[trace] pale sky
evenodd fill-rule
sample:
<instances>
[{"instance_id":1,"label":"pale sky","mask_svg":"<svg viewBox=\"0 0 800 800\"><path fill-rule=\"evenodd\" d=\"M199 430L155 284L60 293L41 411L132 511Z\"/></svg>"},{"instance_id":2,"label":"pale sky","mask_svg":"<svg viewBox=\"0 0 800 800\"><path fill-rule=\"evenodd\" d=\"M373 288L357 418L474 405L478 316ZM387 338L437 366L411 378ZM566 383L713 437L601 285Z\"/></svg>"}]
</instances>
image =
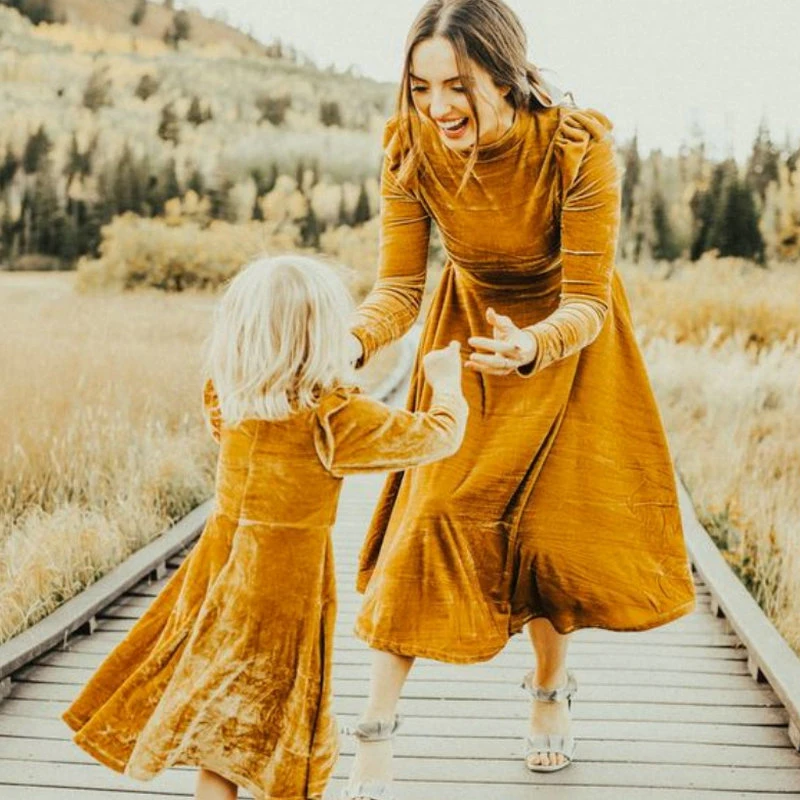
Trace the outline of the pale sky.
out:
<instances>
[{"instance_id":1,"label":"pale sky","mask_svg":"<svg viewBox=\"0 0 800 800\"><path fill-rule=\"evenodd\" d=\"M600 109L615 123L617 138L623 140L637 130L643 150L659 147L670 154L691 137L693 126L700 125L716 156L746 156L760 118L766 117L776 142L800 141L800 0L507 0L523 21L528 34L530 60L555 72L548 77L563 89L571 89L580 105ZM310 56L321 68L333 64L342 69L354 64L364 75L394 82L399 79L405 36L423 0L192 0L205 14L224 13L228 20L267 42L279 38Z\"/></svg>"}]
</instances>

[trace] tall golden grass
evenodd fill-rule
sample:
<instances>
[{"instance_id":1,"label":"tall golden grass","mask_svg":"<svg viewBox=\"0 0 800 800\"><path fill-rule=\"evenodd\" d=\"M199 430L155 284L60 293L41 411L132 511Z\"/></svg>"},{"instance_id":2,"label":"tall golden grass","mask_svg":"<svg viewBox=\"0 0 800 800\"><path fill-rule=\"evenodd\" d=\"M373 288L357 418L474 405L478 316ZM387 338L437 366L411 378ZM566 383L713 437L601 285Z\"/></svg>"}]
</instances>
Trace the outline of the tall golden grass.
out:
<instances>
[{"instance_id":1,"label":"tall golden grass","mask_svg":"<svg viewBox=\"0 0 800 800\"><path fill-rule=\"evenodd\" d=\"M3 377L0 388L0 642L22 631L162 532L171 523L211 494L216 450L203 424L200 404L202 344L209 327L214 295L197 293L168 294L150 290L130 293L76 294L72 275L0 273L0 316L5 330L0 342ZM389 351L361 379L367 386L379 382L393 362Z\"/></svg>"},{"instance_id":2,"label":"tall golden grass","mask_svg":"<svg viewBox=\"0 0 800 800\"><path fill-rule=\"evenodd\" d=\"M677 468L688 488L700 518L727 559L789 643L800 653L800 402L800 265L783 265L764 270L744 262L707 259L695 265L682 264L675 268L626 268L624 272L639 335L670 440Z\"/></svg>"},{"instance_id":3,"label":"tall golden grass","mask_svg":"<svg viewBox=\"0 0 800 800\"><path fill-rule=\"evenodd\" d=\"M0 640L20 631L157 534L211 491L214 453L199 416L200 348L213 296L199 293L168 294L147 290L124 294L74 294L69 276L0 275L0 307L6 332L0 343L5 380L0 385L0 463L3 491L0 501ZM800 652L800 379L800 268L790 265L761 269L739 261L706 259L695 265L622 265L623 276L676 463L704 523L728 560L792 646ZM353 287L360 296L371 281L366 266L375 258L374 223L355 234L333 233L322 246L365 270Z\"/></svg>"}]
</instances>

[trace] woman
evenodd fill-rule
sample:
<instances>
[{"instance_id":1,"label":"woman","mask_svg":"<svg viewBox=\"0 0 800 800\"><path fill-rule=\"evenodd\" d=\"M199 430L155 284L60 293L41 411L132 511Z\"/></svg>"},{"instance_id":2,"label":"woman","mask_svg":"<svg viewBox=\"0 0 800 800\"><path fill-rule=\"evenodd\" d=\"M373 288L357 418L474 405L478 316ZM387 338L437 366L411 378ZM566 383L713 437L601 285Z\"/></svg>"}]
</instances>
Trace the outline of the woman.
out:
<instances>
[{"instance_id":1,"label":"woman","mask_svg":"<svg viewBox=\"0 0 800 800\"><path fill-rule=\"evenodd\" d=\"M356 730L357 757L345 796L359 799L388 797L396 701L415 656L465 664L489 659L526 625L535 653L535 668L522 682L533 696L526 764L533 771L551 771L569 765L574 752L568 709L576 681L565 665L569 632L585 627L633 631L659 626L691 611L694 601L670 457L656 404L633 332L626 295L613 263L619 220L619 183L607 120L602 114L556 104L537 70L526 61L526 36L515 14L500 0L429 0L409 34L397 114L387 125L382 183L380 272L374 289L359 309L352 346L362 362L410 327L420 311L431 220L437 224L448 256L425 324L407 404L415 411L427 408L431 397L420 376L420 357L454 338L471 345L463 386L471 414L460 452L434 465L392 475L385 486L361 554L358 588L365 595L355 632L375 649L368 705Z\"/></svg>"}]
</instances>

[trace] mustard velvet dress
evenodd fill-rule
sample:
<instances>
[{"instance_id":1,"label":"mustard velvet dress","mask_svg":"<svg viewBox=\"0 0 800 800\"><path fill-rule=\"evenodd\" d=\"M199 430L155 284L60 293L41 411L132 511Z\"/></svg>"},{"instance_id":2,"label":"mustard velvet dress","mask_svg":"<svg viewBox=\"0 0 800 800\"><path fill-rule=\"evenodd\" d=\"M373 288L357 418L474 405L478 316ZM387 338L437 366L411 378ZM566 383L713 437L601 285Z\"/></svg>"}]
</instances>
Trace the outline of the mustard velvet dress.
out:
<instances>
[{"instance_id":1,"label":"mustard velvet dress","mask_svg":"<svg viewBox=\"0 0 800 800\"><path fill-rule=\"evenodd\" d=\"M455 458L388 478L362 549L357 587L364 595L355 633L376 649L464 664L489 659L531 618L547 617L561 634L587 627L634 631L661 625L693 609L694 591L683 536L671 460L660 416L633 331L626 292L613 263L619 222L619 180L607 118L595 111L555 107L534 112L518 111L512 127L492 144L481 146L473 174L457 198L467 156L447 149L430 123L422 122L422 145L429 163L412 185L398 176L403 151L394 119L387 124L382 179L382 221L379 274L374 289L360 307L354 331L369 358L381 346L405 333L417 317L423 292L430 224L436 222L448 257L425 321L407 407L425 410L431 398L420 376L420 356L456 338L466 347L471 335L492 335L484 315L488 306L532 331L539 349L531 367L500 377L466 371L463 384L470 411L464 443Z\"/></svg>"},{"instance_id":2,"label":"mustard velvet dress","mask_svg":"<svg viewBox=\"0 0 800 800\"><path fill-rule=\"evenodd\" d=\"M207 767L250 791L257 800L304 800L321 797L337 757L338 738L331 709L331 658L336 608L331 532L343 475L351 472L402 469L452 454L462 438L467 407L461 397L438 394L428 414L392 409L351 389L341 388L323 398L318 407L282 421L250 420L232 429L221 421L213 386L205 386L206 407L215 437L220 443L214 509L196 546L132 630L104 661L64 715L77 744L105 765L138 779L149 779L169 766L185 764Z\"/></svg>"}]
</instances>

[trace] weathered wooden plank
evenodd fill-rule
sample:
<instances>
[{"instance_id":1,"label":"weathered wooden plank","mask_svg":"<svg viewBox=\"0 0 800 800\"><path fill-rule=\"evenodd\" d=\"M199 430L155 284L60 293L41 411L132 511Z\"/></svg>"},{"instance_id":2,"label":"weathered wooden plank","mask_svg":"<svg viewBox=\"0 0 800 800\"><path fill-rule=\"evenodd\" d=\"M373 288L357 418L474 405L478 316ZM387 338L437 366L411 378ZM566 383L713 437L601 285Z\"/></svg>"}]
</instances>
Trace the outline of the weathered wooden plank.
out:
<instances>
[{"instance_id":1,"label":"weathered wooden plank","mask_svg":"<svg viewBox=\"0 0 800 800\"><path fill-rule=\"evenodd\" d=\"M0 800L107 800L116 798L120 800L175 800L179 798L193 798L193 792L164 794L144 789L138 791L110 792L105 789L96 790L94 789L55 787L6 785L2 785L2 778L0 774ZM246 798L250 795L241 795Z\"/></svg>"},{"instance_id":2,"label":"weathered wooden plank","mask_svg":"<svg viewBox=\"0 0 800 800\"><path fill-rule=\"evenodd\" d=\"M636 763L583 762L578 755L571 768L560 773L556 782L560 791L563 786L581 786L636 787L643 791L655 788L723 790L732 791L771 792L795 793L800 789L796 769L762 769L754 767L722 767L676 764L648 764L646 768ZM404 761L398 759L396 774L398 778L429 783L432 790L438 781L491 784L496 789L507 784L533 785L542 783L541 776L528 773L521 764L510 764L493 760L411 759ZM346 775L352 758L344 755L337 764L336 775Z\"/></svg>"},{"instance_id":3,"label":"weathered wooden plank","mask_svg":"<svg viewBox=\"0 0 800 800\"><path fill-rule=\"evenodd\" d=\"M691 646L680 648L673 645L626 642L621 642L613 645L614 652L620 655L641 656L646 655L674 657L679 651L682 658L703 660L714 659L746 661L746 652L740 648ZM77 638L69 642L69 650L74 652L107 654L113 646L124 638L123 632L113 632L101 631L89 638ZM363 643L350 636L340 636L335 642L337 657L343 663L363 663L369 660L369 648ZM515 651L511 642L497 658L508 664L517 664L522 668L531 668L532 655L527 645ZM610 648L609 643L577 641L570 645L570 654L607 654Z\"/></svg>"},{"instance_id":4,"label":"weathered wooden plank","mask_svg":"<svg viewBox=\"0 0 800 800\"><path fill-rule=\"evenodd\" d=\"M674 630L666 628L636 633L615 632L600 630L583 630L574 634L574 643L619 643L664 644L692 647L739 647L739 641L735 635L713 630L698 631L694 630ZM105 616L98 619L95 633L127 633L133 626L139 615L130 615L123 618L118 616ZM350 638L354 619L340 615L336 628L336 634L343 638ZM524 638L520 635L521 640L529 647Z\"/></svg>"},{"instance_id":5,"label":"weathered wooden plank","mask_svg":"<svg viewBox=\"0 0 800 800\"><path fill-rule=\"evenodd\" d=\"M51 787L0 786L0 800L106 800L110 797L117 797L121 800L174 800L178 798L191 798L193 793L176 793L166 794L146 789L146 783L142 789L112 795L105 790L78 789ZM501 798L488 794L487 786L480 784L471 785L439 782L435 785L435 800L529 800L534 797L544 800L553 800L552 779L547 779L540 785L519 786L503 785ZM649 788L646 796L646 800L779 800L786 798L786 794ZM642 800L643 795L636 788L628 791L612 787L599 787L566 786L558 788L558 800ZM398 782L398 800L431 800L431 785L413 781ZM338 800L344 780L335 778L325 795L325 800ZM243 793L242 798L251 797Z\"/></svg>"},{"instance_id":6,"label":"weathered wooden plank","mask_svg":"<svg viewBox=\"0 0 800 800\"><path fill-rule=\"evenodd\" d=\"M608 786L615 787L699 789L765 792L796 792L798 788L796 772L792 770L749 767L721 767L651 764L644 770L639 764L591 762L576 761L571 768L561 773L557 782L559 786ZM479 761L460 759L397 759L397 774L399 778L427 783L432 791L438 781L492 784L496 791L500 786L541 784L541 777L528 774L519 764L487 759ZM93 764L59 764L58 770L44 769L42 763L20 760L4 760L2 764L3 781L9 784L106 788L113 790L141 789L138 782ZM167 770L149 784L161 792L187 791L193 788L195 777L192 770ZM345 776L350 765L351 757L345 756L338 761L335 773L339 776Z\"/></svg>"},{"instance_id":7,"label":"weathered wooden plank","mask_svg":"<svg viewBox=\"0 0 800 800\"><path fill-rule=\"evenodd\" d=\"M543 800L776 800L786 798L786 794L737 791L733 792L712 790L647 788L646 793L639 789L624 789L616 787L560 785L554 776L540 776L540 783L531 783L527 785L503 785L495 790L493 786L447 782L437 782L435 786L417 781L398 781L398 800L529 800L534 797ZM344 780L334 780L325 794L325 800L338 800Z\"/></svg>"},{"instance_id":8,"label":"weathered wooden plank","mask_svg":"<svg viewBox=\"0 0 800 800\"><path fill-rule=\"evenodd\" d=\"M582 695L584 686L633 687L659 687L660 691L675 687L700 689L753 691L753 680L747 674L733 675L728 674L612 669L587 669L578 675ZM487 691L494 691L493 685L500 684L519 687L521 674L517 669L475 666L458 670L444 668L412 671L407 685L409 693L414 694L418 685L425 684L435 687L441 684L458 684L475 687L469 691L480 692L483 697ZM45 683L81 686L95 673L94 665L82 667L51 666L35 664L15 672L14 683ZM338 691L350 695L363 695L370 671L367 665L353 666L335 665L332 675Z\"/></svg>"},{"instance_id":9,"label":"weathered wooden plank","mask_svg":"<svg viewBox=\"0 0 800 800\"><path fill-rule=\"evenodd\" d=\"M725 623L707 615L690 615L651 633L656 634L664 633L677 634L706 635L706 643L711 644L716 642L718 637L725 637L725 646L738 646L737 641L727 632ZM124 601L115 603L97 616L102 630L129 630L150 604L149 602L142 603L143 598L126 597ZM349 632L352 628L356 615L356 610L340 609L338 618L340 623L339 630ZM576 638L586 640L587 636L578 634ZM619 634L629 636L634 634Z\"/></svg>"},{"instance_id":10,"label":"weathered wooden plank","mask_svg":"<svg viewBox=\"0 0 800 800\"><path fill-rule=\"evenodd\" d=\"M784 732L780 727L727 724L711 724L692 722L650 722L599 720L578 720L575 725L578 737L603 741L665 742L734 745L745 745L751 748L771 747L788 748ZM403 736L422 736L456 740L467 739L483 742L499 739L519 740L525 733L525 719L464 720L455 726L448 720L432 717L404 717ZM0 746L4 737L23 736L33 738L58 740L70 738L72 734L66 724L56 717L39 718L6 716L0 713Z\"/></svg>"},{"instance_id":11,"label":"weathered wooden plank","mask_svg":"<svg viewBox=\"0 0 800 800\"><path fill-rule=\"evenodd\" d=\"M22 760L5 760L0 763L0 781L8 785L64 787L94 789L103 789L110 792L141 791L142 783L95 763L89 764L59 764L57 770L47 764ZM167 770L146 784L164 794L193 793L196 778L193 770Z\"/></svg>"},{"instance_id":12,"label":"weathered wooden plank","mask_svg":"<svg viewBox=\"0 0 800 800\"><path fill-rule=\"evenodd\" d=\"M713 745L709 744L618 741L595 740L582 738L580 742L581 760L585 762L626 762L644 764L676 764L718 766L743 766L764 769L800 769L800 756L790 747L761 748L755 760L750 746ZM397 737L394 750L397 759L418 759L422 758L488 760L519 762L523 753L523 739L426 737L403 735ZM0 739L0 764L5 760L24 760L60 763L94 763L92 757L68 740L52 740L20 736ZM353 740L343 736L341 753L352 756L354 750Z\"/></svg>"},{"instance_id":13,"label":"weathered wooden plank","mask_svg":"<svg viewBox=\"0 0 800 800\"><path fill-rule=\"evenodd\" d=\"M733 690L718 688L673 687L667 692L659 685L628 686L623 693L615 686L589 684L579 687L581 702L660 705L717 706L748 708L782 708L780 702L771 690L765 687ZM433 684L423 681L417 681L408 684L403 694L405 701L427 700L468 701L486 702L486 686L462 682ZM80 689L78 685L59 683L14 682L9 699L37 701L71 701ZM492 701L528 704L528 700L519 687L509 683L492 684ZM342 699L363 697L365 687L362 681L336 681L335 692Z\"/></svg>"},{"instance_id":14,"label":"weathered wooden plank","mask_svg":"<svg viewBox=\"0 0 800 800\"><path fill-rule=\"evenodd\" d=\"M617 654L612 651L603 653L570 653L569 661L572 667L583 672L579 676L582 682L588 673L612 673L625 670L640 672L673 671L689 676L737 675L749 676L744 660L720 660L684 659L677 655L663 656L639 656L627 654ZM510 665L500 660L463 667L419 659L414 667L410 679L442 671L453 675L453 679L462 679L460 670L466 670L467 679L480 680L483 674L505 673L512 682L520 681L526 668L526 664ZM70 667L89 667L93 669L99 664L98 654L56 650L39 657L34 664ZM355 675L369 676L369 661L362 658L354 659L336 653L334 669L351 672Z\"/></svg>"},{"instance_id":15,"label":"weathered wooden plank","mask_svg":"<svg viewBox=\"0 0 800 800\"><path fill-rule=\"evenodd\" d=\"M697 519L691 499L680 479L678 487L687 543L698 571L711 590L717 603L733 629L745 645L756 666L755 671L763 674L785 706L795 731L800 727L800 660L737 578ZM800 747L800 736L796 736L795 746Z\"/></svg>"},{"instance_id":16,"label":"weathered wooden plank","mask_svg":"<svg viewBox=\"0 0 800 800\"><path fill-rule=\"evenodd\" d=\"M575 719L613 720L631 720L656 722L675 721L729 724L769 725L786 725L788 717L784 708L754 708L750 707L674 705L649 703L597 702L582 701L573 707ZM421 716L440 715L451 720L480 720L501 718L520 719L527 717L530 707L523 697L518 702L494 699L480 700L417 699L410 698L402 701L401 712L408 716ZM59 717L69 705L68 701L15 699L11 697L0 706L0 714L18 717ZM339 697L334 704L338 712L349 716L361 714L364 703L362 698Z\"/></svg>"}]
</instances>

